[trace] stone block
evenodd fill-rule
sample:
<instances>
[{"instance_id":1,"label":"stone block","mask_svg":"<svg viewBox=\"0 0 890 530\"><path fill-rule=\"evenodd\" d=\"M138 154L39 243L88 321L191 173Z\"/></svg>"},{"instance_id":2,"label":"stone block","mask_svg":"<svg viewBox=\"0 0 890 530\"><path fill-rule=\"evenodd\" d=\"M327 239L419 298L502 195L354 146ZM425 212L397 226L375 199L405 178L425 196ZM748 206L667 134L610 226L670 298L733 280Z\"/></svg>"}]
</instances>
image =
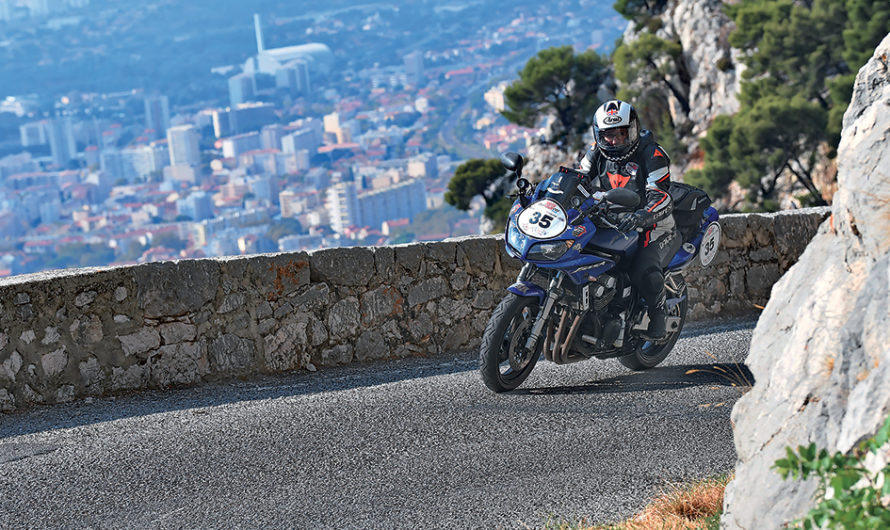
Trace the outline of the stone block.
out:
<instances>
[{"instance_id":1,"label":"stone block","mask_svg":"<svg viewBox=\"0 0 890 530\"><path fill-rule=\"evenodd\" d=\"M75 394L75 389L73 385L64 385L58 389L56 393L55 400L56 403L63 403L73 401Z\"/></svg>"},{"instance_id":2,"label":"stone block","mask_svg":"<svg viewBox=\"0 0 890 530\"><path fill-rule=\"evenodd\" d=\"M309 337L311 346L316 347L328 341L328 332L323 322L313 316L310 316L308 330L309 328Z\"/></svg>"},{"instance_id":3,"label":"stone block","mask_svg":"<svg viewBox=\"0 0 890 530\"><path fill-rule=\"evenodd\" d=\"M140 365L136 364L127 368L113 367L112 370L111 387L113 391L138 389L146 387L148 383L150 370L147 365Z\"/></svg>"},{"instance_id":4,"label":"stone block","mask_svg":"<svg viewBox=\"0 0 890 530\"><path fill-rule=\"evenodd\" d=\"M737 214L725 215L720 217L720 221L723 239L721 242L721 246L728 249L735 248L746 247L753 241L753 237L748 229L745 215Z\"/></svg>"},{"instance_id":5,"label":"stone block","mask_svg":"<svg viewBox=\"0 0 890 530\"><path fill-rule=\"evenodd\" d=\"M87 387L99 384L104 380L105 375L96 357L90 356L87 360L79 363L79 369L82 384Z\"/></svg>"},{"instance_id":6,"label":"stone block","mask_svg":"<svg viewBox=\"0 0 890 530\"><path fill-rule=\"evenodd\" d=\"M375 266L377 279L382 282L388 282L394 278L396 274L396 254L394 248L390 247L373 247Z\"/></svg>"},{"instance_id":7,"label":"stone block","mask_svg":"<svg viewBox=\"0 0 890 530\"><path fill-rule=\"evenodd\" d=\"M245 305L247 299L244 293L237 292L225 296L221 305L217 310L217 314L225 314L235 310L241 308Z\"/></svg>"},{"instance_id":8,"label":"stone block","mask_svg":"<svg viewBox=\"0 0 890 530\"><path fill-rule=\"evenodd\" d=\"M13 351L9 358L0 363L0 379L6 379L10 381L15 382L17 374L18 374L23 364L22 356L17 351Z\"/></svg>"},{"instance_id":9,"label":"stone block","mask_svg":"<svg viewBox=\"0 0 890 530\"><path fill-rule=\"evenodd\" d=\"M128 291L126 287L120 286L115 289L114 294L114 298L116 302L122 302L126 299L128 295Z\"/></svg>"},{"instance_id":10,"label":"stone block","mask_svg":"<svg viewBox=\"0 0 890 530\"><path fill-rule=\"evenodd\" d=\"M489 290L481 290L476 292L474 296L473 295L472 307L476 309L491 309L498 303L503 295L500 291L497 292Z\"/></svg>"},{"instance_id":11,"label":"stone block","mask_svg":"<svg viewBox=\"0 0 890 530\"><path fill-rule=\"evenodd\" d=\"M769 291L775 282L780 278L781 274L777 264L763 264L753 266L746 272L746 283L751 291Z\"/></svg>"},{"instance_id":12,"label":"stone block","mask_svg":"<svg viewBox=\"0 0 890 530\"><path fill-rule=\"evenodd\" d=\"M444 278L436 277L422 281L410 289L408 293L408 303L409 307L413 307L446 295L449 293L449 289L448 284Z\"/></svg>"},{"instance_id":13,"label":"stone block","mask_svg":"<svg viewBox=\"0 0 890 530\"><path fill-rule=\"evenodd\" d=\"M323 350L320 355L318 362L324 366L331 366L351 363L353 358L353 346L346 344L344 345L339 345L329 349Z\"/></svg>"},{"instance_id":14,"label":"stone block","mask_svg":"<svg viewBox=\"0 0 890 530\"><path fill-rule=\"evenodd\" d=\"M424 253L426 259L437 263L446 270L452 269L455 264L455 260L457 243L453 241L439 241L439 242L424 243Z\"/></svg>"},{"instance_id":15,"label":"stone block","mask_svg":"<svg viewBox=\"0 0 890 530\"><path fill-rule=\"evenodd\" d=\"M30 294L23 292L17 293L14 299L14 305L22 305L27 304L31 301Z\"/></svg>"},{"instance_id":16,"label":"stone block","mask_svg":"<svg viewBox=\"0 0 890 530\"><path fill-rule=\"evenodd\" d=\"M289 296L310 284L311 278L311 263L309 254L302 252L275 255L271 257L263 257L262 259L248 258L247 273L252 284L257 286L260 295L271 301L282 297Z\"/></svg>"},{"instance_id":17,"label":"stone block","mask_svg":"<svg viewBox=\"0 0 890 530\"><path fill-rule=\"evenodd\" d=\"M0 389L0 411L5 412L10 412L16 409L16 404L14 396L9 393L6 389Z\"/></svg>"},{"instance_id":18,"label":"stone block","mask_svg":"<svg viewBox=\"0 0 890 530\"><path fill-rule=\"evenodd\" d=\"M303 355L306 350L308 341L308 320L304 318L300 320L290 319L282 323L275 333L264 337L265 364L266 370L290 370L299 368L303 366Z\"/></svg>"},{"instance_id":19,"label":"stone block","mask_svg":"<svg viewBox=\"0 0 890 530\"><path fill-rule=\"evenodd\" d=\"M414 342L422 342L429 339L435 331L435 324L429 313L424 312L417 315L412 323L407 327L410 335Z\"/></svg>"},{"instance_id":20,"label":"stone block","mask_svg":"<svg viewBox=\"0 0 890 530\"><path fill-rule=\"evenodd\" d=\"M394 246L395 254L395 261L404 271L410 275L415 275L420 271L420 267L423 260L423 248L422 244L413 243L415 244L400 245Z\"/></svg>"},{"instance_id":21,"label":"stone block","mask_svg":"<svg viewBox=\"0 0 890 530\"><path fill-rule=\"evenodd\" d=\"M103 324L97 315L91 315L75 319L69 327L69 331L72 337L78 344L85 345L95 344L101 341L104 337Z\"/></svg>"},{"instance_id":22,"label":"stone block","mask_svg":"<svg viewBox=\"0 0 890 530\"><path fill-rule=\"evenodd\" d=\"M200 380L202 376L209 373L209 364L201 343L184 343L180 344L162 346L157 350L157 354L150 359L150 380L155 385L164 387L176 384L189 384Z\"/></svg>"},{"instance_id":23,"label":"stone block","mask_svg":"<svg viewBox=\"0 0 890 530\"><path fill-rule=\"evenodd\" d=\"M44 345L49 345L58 342L61 337L58 332L56 327L49 326L45 328L45 332L44 337L40 342Z\"/></svg>"},{"instance_id":24,"label":"stone block","mask_svg":"<svg viewBox=\"0 0 890 530\"><path fill-rule=\"evenodd\" d=\"M327 321L327 327L333 341L337 341L355 336L360 326L360 320L361 318L358 299L354 297L349 297L338 302L332 306L328 314Z\"/></svg>"},{"instance_id":25,"label":"stone block","mask_svg":"<svg viewBox=\"0 0 890 530\"><path fill-rule=\"evenodd\" d=\"M242 372L246 369L255 365L256 346L253 340L242 338L232 334L224 334L211 341L209 348L210 365L214 373Z\"/></svg>"},{"instance_id":26,"label":"stone block","mask_svg":"<svg viewBox=\"0 0 890 530\"><path fill-rule=\"evenodd\" d=\"M264 301L259 303L256 307L256 319L261 320L267 318L273 315L273 310L272 305L268 302Z\"/></svg>"},{"instance_id":27,"label":"stone block","mask_svg":"<svg viewBox=\"0 0 890 530\"><path fill-rule=\"evenodd\" d=\"M197 326L179 322L172 322L174 323L163 324L158 327L158 329L165 345L195 341L197 334Z\"/></svg>"},{"instance_id":28,"label":"stone block","mask_svg":"<svg viewBox=\"0 0 890 530\"><path fill-rule=\"evenodd\" d=\"M404 299L396 288L391 286L382 286L361 296L361 313L362 323L366 326L377 324L392 318L399 318L404 312Z\"/></svg>"},{"instance_id":29,"label":"stone block","mask_svg":"<svg viewBox=\"0 0 890 530\"><path fill-rule=\"evenodd\" d=\"M498 250L496 246L501 240L490 237L475 237L461 240L461 244L460 248L464 254L470 266L470 271L476 273L479 271L489 273L494 271L494 266Z\"/></svg>"},{"instance_id":30,"label":"stone block","mask_svg":"<svg viewBox=\"0 0 890 530\"><path fill-rule=\"evenodd\" d=\"M374 253L371 249L360 247L338 248L319 250L309 254L311 277L311 282L325 282L333 285L354 286L366 286L374 281L375 269Z\"/></svg>"},{"instance_id":31,"label":"stone block","mask_svg":"<svg viewBox=\"0 0 890 530\"><path fill-rule=\"evenodd\" d=\"M96 291L91 290L80 293L75 299L75 307L82 308L89 305L96 299L97 295Z\"/></svg>"},{"instance_id":32,"label":"stone block","mask_svg":"<svg viewBox=\"0 0 890 530\"><path fill-rule=\"evenodd\" d=\"M48 377L52 377L59 374L64 371L68 363L68 355L64 346L59 349L41 356L41 365L44 375Z\"/></svg>"},{"instance_id":33,"label":"stone block","mask_svg":"<svg viewBox=\"0 0 890 530\"><path fill-rule=\"evenodd\" d=\"M469 286L470 280L470 276L463 269L458 269L450 276L449 281L452 290L457 291L461 291L465 289Z\"/></svg>"},{"instance_id":34,"label":"stone block","mask_svg":"<svg viewBox=\"0 0 890 530\"><path fill-rule=\"evenodd\" d=\"M220 282L220 268L217 262L208 259L186 260L175 262L161 262L135 266L132 270L137 289L137 306L143 310L145 318L154 318L187 314L197 312L206 304L214 299Z\"/></svg>"},{"instance_id":35,"label":"stone block","mask_svg":"<svg viewBox=\"0 0 890 530\"><path fill-rule=\"evenodd\" d=\"M331 304L331 289L326 283L312 284L309 288L292 296L290 300L291 304L300 311L316 311L321 309L325 309Z\"/></svg>"},{"instance_id":36,"label":"stone block","mask_svg":"<svg viewBox=\"0 0 890 530\"><path fill-rule=\"evenodd\" d=\"M20 340L26 344L30 344L32 342L36 339L36 333L32 330L26 330L20 334Z\"/></svg>"},{"instance_id":37,"label":"stone block","mask_svg":"<svg viewBox=\"0 0 890 530\"><path fill-rule=\"evenodd\" d=\"M153 328L145 327L138 331L128 335L118 336L124 354L128 356L138 356L145 358L143 354L159 347L161 338L159 332Z\"/></svg>"},{"instance_id":38,"label":"stone block","mask_svg":"<svg viewBox=\"0 0 890 530\"><path fill-rule=\"evenodd\" d=\"M778 257L778 256L775 250L772 246L767 246L751 251L748 255L751 261L756 262L775 261Z\"/></svg>"},{"instance_id":39,"label":"stone block","mask_svg":"<svg viewBox=\"0 0 890 530\"><path fill-rule=\"evenodd\" d=\"M359 338L356 343L354 355L356 360L361 362L376 359L380 359L388 356L388 350L382 334L376 330L366 330Z\"/></svg>"}]
</instances>

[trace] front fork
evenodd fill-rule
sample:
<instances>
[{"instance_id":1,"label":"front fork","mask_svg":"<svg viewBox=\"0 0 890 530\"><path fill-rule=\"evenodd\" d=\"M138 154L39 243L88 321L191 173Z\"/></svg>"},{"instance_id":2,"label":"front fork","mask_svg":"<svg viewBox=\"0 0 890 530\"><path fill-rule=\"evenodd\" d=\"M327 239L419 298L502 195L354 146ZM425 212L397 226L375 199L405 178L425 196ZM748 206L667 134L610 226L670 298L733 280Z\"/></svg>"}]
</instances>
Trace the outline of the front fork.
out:
<instances>
[{"instance_id":1,"label":"front fork","mask_svg":"<svg viewBox=\"0 0 890 530\"><path fill-rule=\"evenodd\" d=\"M555 303L561 296L559 289L564 277L563 271L558 271L556 275L551 281L549 285L546 298L544 302L542 310L538 315L533 325L531 333L526 342L525 347L525 352L534 352L538 341ZM520 274L520 279L528 266L530 265L526 265ZM529 270L533 273L533 268Z\"/></svg>"}]
</instances>

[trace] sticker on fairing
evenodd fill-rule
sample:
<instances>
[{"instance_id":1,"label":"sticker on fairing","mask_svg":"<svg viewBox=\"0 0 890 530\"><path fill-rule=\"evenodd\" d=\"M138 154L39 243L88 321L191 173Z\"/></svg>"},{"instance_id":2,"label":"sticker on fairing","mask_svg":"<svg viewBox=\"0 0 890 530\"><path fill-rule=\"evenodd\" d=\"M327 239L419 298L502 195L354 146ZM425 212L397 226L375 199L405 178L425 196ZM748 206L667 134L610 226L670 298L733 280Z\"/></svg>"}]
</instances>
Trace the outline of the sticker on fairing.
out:
<instances>
[{"instance_id":1,"label":"sticker on fairing","mask_svg":"<svg viewBox=\"0 0 890 530\"><path fill-rule=\"evenodd\" d=\"M709 265L713 260L717 253L719 246L721 233L721 229L719 223L713 222L707 227L700 246L700 259L703 266Z\"/></svg>"},{"instance_id":2,"label":"sticker on fairing","mask_svg":"<svg viewBox=\"0 0 890 530\"><path fill-rule=\"evenodd\" d=\"M547 239L557 237L563 233L567 225L566 213L558 203L549 199L544 199L531 205L519 215L517 223L520 230L528 236L538 239Z\"/></svg>"}]
</instances>

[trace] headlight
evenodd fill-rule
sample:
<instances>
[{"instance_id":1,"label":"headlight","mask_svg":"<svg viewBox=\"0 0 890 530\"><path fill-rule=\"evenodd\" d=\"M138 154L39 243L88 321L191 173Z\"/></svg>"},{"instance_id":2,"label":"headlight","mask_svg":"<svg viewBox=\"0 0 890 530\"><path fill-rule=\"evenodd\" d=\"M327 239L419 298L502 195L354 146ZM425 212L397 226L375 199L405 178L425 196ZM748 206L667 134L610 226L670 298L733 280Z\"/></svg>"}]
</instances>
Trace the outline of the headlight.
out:
<instances>
[{"instance_id":1,"label":"headlight","mask_svg":"<svg viewBox=\"0 0 890 530\"><path fill-rule=\"evenodd\" d=\"M514 222L510 221L508 229L507 240L511 247L513 247L517 252L521 252L525 237L519 230Z\"/></svg>"},{"instance_id":2,"label":"headlight","mask_svg":"<svg viewBox=\"0 0 890 530\"><path fill-rule=\"evenodd\" d=\"M563 256L573 243L572 240L563 241L549 242L535 244L528 252L528 259L533 260L556 260Z\"/></svg>"}]
</instances>

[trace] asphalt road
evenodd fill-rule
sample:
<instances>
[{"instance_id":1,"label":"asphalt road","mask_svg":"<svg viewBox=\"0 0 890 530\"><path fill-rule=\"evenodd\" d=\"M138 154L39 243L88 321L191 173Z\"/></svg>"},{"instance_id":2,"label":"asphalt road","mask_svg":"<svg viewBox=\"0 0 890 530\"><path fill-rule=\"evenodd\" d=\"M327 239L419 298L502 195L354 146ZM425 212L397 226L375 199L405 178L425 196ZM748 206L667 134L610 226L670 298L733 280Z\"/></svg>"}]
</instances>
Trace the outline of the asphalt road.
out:
<instances>
[{"instance_id":1,"label":"asphalt road","mask_svg":"<svg viewBox=\"0 0 890 530\"><path fill-rule=\"evenodd\" d=\"M644 373L632 373L613 360L558 366L542 361L520 390L500 396L489 392L480 381L474 353L349 367L223 383L46 407L0 416L0 528L536 528L550 517L606 522L621 519L642 508L657 491L672 482L704 477L731 470L735 459L729 413L741 390L713 367L736 372L746 353L754 321L734 320L687 329L665 365Z\"/></svg>"}]
</instances>

